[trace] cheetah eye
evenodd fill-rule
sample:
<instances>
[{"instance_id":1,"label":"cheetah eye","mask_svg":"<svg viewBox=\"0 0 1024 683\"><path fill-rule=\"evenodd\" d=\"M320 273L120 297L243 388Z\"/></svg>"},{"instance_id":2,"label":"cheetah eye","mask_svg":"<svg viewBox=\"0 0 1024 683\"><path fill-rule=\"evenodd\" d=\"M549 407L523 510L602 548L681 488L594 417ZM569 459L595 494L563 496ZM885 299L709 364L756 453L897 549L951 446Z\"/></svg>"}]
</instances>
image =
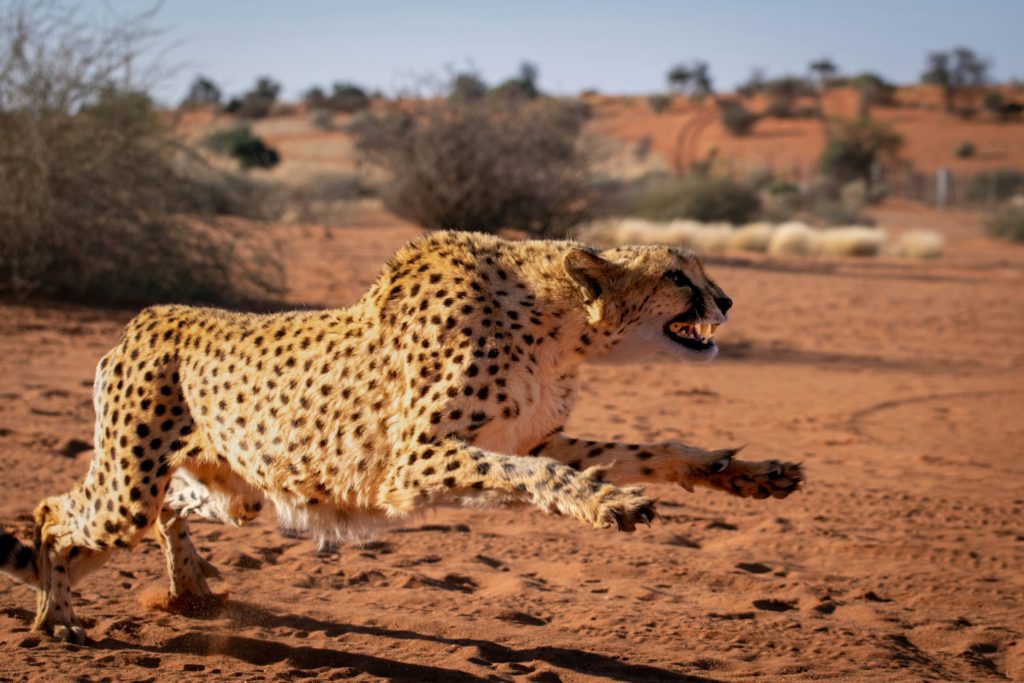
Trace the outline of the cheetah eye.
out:
<instances>
[{"instance_id":1,"label":"cheetah eye","mask_svg":"<svg viewBox=\"0 0 1024 683\"><path fill-rule=\"evenodd\" d=\"M681 287L688 287L693 288L693 284L683 272L679 270L672 270L665 273L665 277L676 286Z\"/></svg>"}]
</instances>

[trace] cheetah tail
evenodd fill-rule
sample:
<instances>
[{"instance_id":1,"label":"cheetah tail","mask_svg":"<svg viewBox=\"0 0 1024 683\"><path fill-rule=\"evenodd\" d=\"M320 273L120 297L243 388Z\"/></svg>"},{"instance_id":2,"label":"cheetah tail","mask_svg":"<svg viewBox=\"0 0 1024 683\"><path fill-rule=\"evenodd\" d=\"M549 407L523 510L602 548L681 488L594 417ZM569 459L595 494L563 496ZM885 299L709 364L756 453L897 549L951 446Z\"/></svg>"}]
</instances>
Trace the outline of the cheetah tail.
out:
<instances>
[{"instance_id":1,"label":"cheetah tail","mask_svg":"<svg viewBox=\"0 0 1024 683\"><path fill-rule=\"evenodd\" d=\"M32 547L25 545L12 535L0 529L0 572L6 573L18 580L32 586L39 586L39 573L36 553Z\"/></svg>"}]
</instances>

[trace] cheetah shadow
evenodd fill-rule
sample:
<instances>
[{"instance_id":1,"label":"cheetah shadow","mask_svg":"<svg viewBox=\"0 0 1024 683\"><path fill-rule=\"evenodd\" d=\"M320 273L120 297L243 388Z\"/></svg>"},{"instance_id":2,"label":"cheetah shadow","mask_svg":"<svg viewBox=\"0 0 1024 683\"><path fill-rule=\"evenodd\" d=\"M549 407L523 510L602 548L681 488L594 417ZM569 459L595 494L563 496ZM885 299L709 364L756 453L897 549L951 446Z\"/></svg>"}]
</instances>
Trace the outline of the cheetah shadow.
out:
<instances>
[{"instance_id":1,"label":"cheetah shadow","mask_svg":"<svg viewBox=\"0 0 1024 683\"><path fill-rule=\"evenodd\" d=\"M476 648L469 661L485 664L521 664L539 661L579 674L623 681L653 680L682 683L715 683L716 679L688 675L652 666L624 662L616 658L580 649L546 646L517 649L479 638L453 638L408 630L331 622L301 615L275 613L257 605L231 600L217 617L229 619L233 625L244 627L279 628L323 633L334 638L347 634L358 634L396 640L421 640L448 646ZM307 646L293 646L275 641L247 637L192 631L172 638L158 646L141 646L108 637L94 643L96 647L109 650L138 649L156 654L225 655L260 667L284 661L301 671L325 667L357 669L362 672L395 680L490 681L463 671L385 659L354 652Z\"/></svg>"}]
</instances>

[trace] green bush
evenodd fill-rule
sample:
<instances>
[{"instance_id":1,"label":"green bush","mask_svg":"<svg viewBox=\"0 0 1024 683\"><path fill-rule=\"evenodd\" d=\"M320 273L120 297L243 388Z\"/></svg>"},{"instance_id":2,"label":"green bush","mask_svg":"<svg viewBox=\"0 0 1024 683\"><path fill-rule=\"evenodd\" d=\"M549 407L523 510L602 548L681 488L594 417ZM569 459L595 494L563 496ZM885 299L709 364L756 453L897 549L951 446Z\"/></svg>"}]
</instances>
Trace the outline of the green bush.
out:
<instances>
[{"instance_id":1,"label":"green bush","mask_svg":"<svg viewBox=\"0 0 1024 683\"><path fill-rule=\"evenodd\" d=\"M1019 117L1024 108L1021 104L1014 102L1007 102L1003 95L999 91L994 91L986 94L983 100L983 108L1001 121L1006 121L1014 117Z\"/></svg>"},{"instance_id":2,"label":"green bush","mask_svg":"<svg viewBox=\"0 0 1024 683\"><path fill-rule=\"evenodd\" d=\"M777 222L783 222L792 218L801 207L802 199L800 188L791 182L773 178L762 184L759 190L759 195L761 202L759 219Z\"/></svg>"},{"instance_id":3,"label":"green bush","mask_svg":"<svg viewBox=\"0 0 1024 683\"><path fill-rule=\"evenodd\" d=\"M248 125L241 125L214 133L203 142L206 147L218 153L234 157L238 160L240 168L244 169L255 168L272 168L280 162L280 155L276 150L267 146L262 139L252 134L251 129Z\"/></svg>"},{"instance_id":4,"label":"green bush","mask_svg":"<svg viewBox=\"0 0 1024 683\"><path fill-rule=\"evenodd\" d=\"M751 112L739 102L734 100L723 100L720 104L720 119L723 126L732 134L738 136L744 136L749 134L759 117Z\"/></svg>"},{"instance_id":5,"label":"green bush","mask_svg":"<svg viewBox=\"0 0 1024 683\"><path fill-rule=\"evenodd\" d=\"M831 134L820 160L820 167L825 176L841 184L856 180L863 180L870 184L872 164L884 157L895 157L902 146L903 138L886 125L866 118L848 120L838 120L833 122Z\"/></svg>"},{"instance_id":6,"label":"green bush","mask_svg":"<svg viewBox=\"0 0 1024 683\"><path fill-rule=\"evenodd\" d=\"M969 158L975 156L976 150L975 145L969 141L965 141L958 145L955 151L955 155L959 158Z\"/></svg>"},{"instance_id":7,"label":"green bush","mask_svg":"<svg viewBox=\"0 0 1024 683\"><path fill-rule=\"evenodd\" d=\"M633 191L634 197L626 202L625 209L629 214L655 221L667 221L684 218L708 222L724 221L735 224L742 224L752 219L760 209L760 201L756 192L745 186L726 178L718 178L695 174L681 180L667 179L645 182L646 186Z\"/></svg>"},{"instance_id":8,"label":"green bush","mask_svg":"<svg viewBox=\"0 0 1024 683\"><path fill-rule=\"evenodd\" d=\"M379 191L386 205L394 212L424 227L492 231L511 228L535 234L559 235L590 215L591 202L589 167L578 143L583 118L578 110L554 101L491 98L468 102L424 102L417 111L396 110L386 114L365 115L348 125L361 151L390 175Z\"/></svg>"},{"instance_id":9,"label":"green bush","mask_svg":"<svg viewBox=\"0 0 1024 683\"><path fill-rule=\"evenodd\" d=\"M1007 204L998 211L986 224L986 231L993 236L1018 242L1024 242L1024 205Z\"/></svg>"},{"instance_id":10,"label":"green bush","mask_svg":"<svg viewBox=\"0 0 1024 683\"><path fill-rule=\"evenodd\" d=\"M776 95L771 98L765 110L765 115L774 118L793 118L794 98L790 96Z\"/></svg>"},{"instance_id":11,"label":"green bush","mask_svg":"<svg viewBox=\"0 0 1024 683\"><path fill-rule=\"evenodd\" d=\"M56 27L43 7L22 3L0 10L0 64L6 65L0 87L0 291L17 295L42 294L82 300L139 303L161 301L239 301L266 297L280 291L281 272L268 252L252 246L228 226L215 224L208 205L223 197L216 185L182 175L180 159L184 152L162 123L148 95L124 87L113 89L109 83L129 84L126 55L137 54L138 22L99 30L71 19ZM203 210L203 215L183 217L184 212Z\"/></svg>"},{"instance_id":12,"label":"green bush","mask_svg":"<svg viewBox=\"0 0 1024 683\"><path fill-rule=\"evenodd\" d=\"M672 100L670 96L662 94L652 94L647 97L647 103L648 107L653 113L658 114L663 113L669 109L672 103Z\"/></svg>"}]
</instances>

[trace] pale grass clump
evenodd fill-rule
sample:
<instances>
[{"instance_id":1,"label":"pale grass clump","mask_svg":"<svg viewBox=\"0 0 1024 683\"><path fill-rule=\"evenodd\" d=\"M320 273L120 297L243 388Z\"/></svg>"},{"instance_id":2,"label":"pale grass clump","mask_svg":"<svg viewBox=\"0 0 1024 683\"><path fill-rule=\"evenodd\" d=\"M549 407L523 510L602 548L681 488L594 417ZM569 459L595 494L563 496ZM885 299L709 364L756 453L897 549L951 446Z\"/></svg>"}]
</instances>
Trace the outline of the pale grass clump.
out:
<instances>
[{"instance_id":1,"label":"pale grass clump","mask_svg":"<svg viewBox=\"0 0 1024 683\"><path fill-rule=\"evenodd\" d=\"M789 221L776 228L768 247L768 253L772 255L783 255L810 256L818 253L819 247L819 233L806 223L798 221Z\"/></svg>"},{"instance_id":2,"label":"pale grass clump","mask_svg":"<svg viewBox=\"0 0 1024 683\"><path fill-rule=\"evenodd\" d=\"M866 257L877 256L882 252L886 239L886 231L864 226L847 226L819 231L818 242L818 253L827 256L847 256Z\"/></svg>"},{"instance_id":3,"label":"pale grass clump","mask_svg":"<svg viewBox=\"0 0 1024 683\"><path fill-rule=\"evenodd\" d=\"M662 244L686 247L705 254L713 254L731 251L742 251L784 256L870 257L886 254L907 258L934 258L942 254L943 238L935 232L919 230L904 233L893 243L888 243L886 231L866 226L854 225L828 229L817 229L801 221L790 221L776 226L768 222L753 223L737 228L725 223L704 223L686 219L664 223L635 218L605 220L585 225L575 231L575 236L585 242L604 247L632 244Z\"/></svg>"},{"instance_id":4,"label":"pale grass clump","mask_svg":"<svg viewBox=\"0 0 1024 683\"><path fill-rule=\"evenodd\" d=\"M944 239L939 233L927 230L911 230L898 236L892 245L891 255L899 257L922 259L931 259L941 257L944 251Z\"/></svg>"},{"instance_id":5,"label":"pale grass clump","mask_svg":"<svg viewBox=\"0 0 1024 683\"><path fill-rule=\"evenodd\" d=\"M766 253L771 242L776 227L770 223L762 222L748 224L735 229L730 236L728 246L730 250Z\"/></svg>"},{"instance_id":6,"label":"pale grass clump","mask_svg":"<svg viewBox=\"0 0 1024 683\"><path fill-rule=\"evenodd\" d=\"M692 228L693 232L691 239L693 243L692 248L701 253L710 254L727 251L729 239L733 231L733 227L726 223L708 223L706 224L698 224L699 227Z\"/></svg>"}]
</instances>

